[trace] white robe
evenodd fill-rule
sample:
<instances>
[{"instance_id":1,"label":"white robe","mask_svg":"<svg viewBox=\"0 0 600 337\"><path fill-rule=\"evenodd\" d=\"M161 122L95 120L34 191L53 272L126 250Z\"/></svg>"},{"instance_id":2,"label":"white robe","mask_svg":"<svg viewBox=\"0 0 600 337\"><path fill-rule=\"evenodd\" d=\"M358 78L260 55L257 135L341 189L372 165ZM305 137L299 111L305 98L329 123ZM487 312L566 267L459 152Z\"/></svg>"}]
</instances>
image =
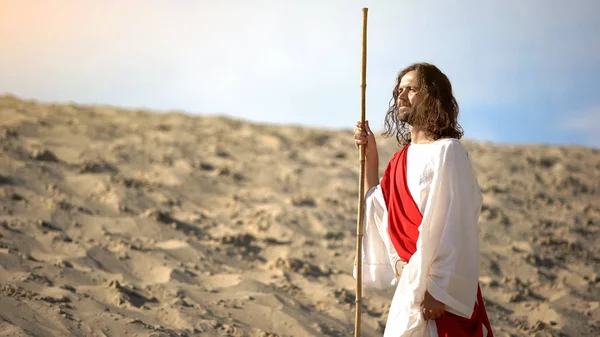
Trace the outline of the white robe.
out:
<instances>
[{"instance_id":1,"label":"white robe","mask_svg":"<svg viewBox=\"0 0 600 337\"><path fill-rule=\"evenodd\" d=\"M482 195L466 148L457 139L445 139L429 144L410 144L407 155L407 183L411 194L423 217L414 254L402 270L399 279L395 279L394 267L399 258L387 232L388 215L380 186L375 186L368 191L365 202L365 225L362 245L363 285L367 287L384 288L396 285L385 330L384 337L416 336L421 337L438 337L435 320L426 321L423 316L421 306L426 289L437 300L445 303L447 311L470 319L477 297L479 266L478 219L482 202ZM355 264L354 275L356 279L357 273Z\"/></svg>"}]
</instances>

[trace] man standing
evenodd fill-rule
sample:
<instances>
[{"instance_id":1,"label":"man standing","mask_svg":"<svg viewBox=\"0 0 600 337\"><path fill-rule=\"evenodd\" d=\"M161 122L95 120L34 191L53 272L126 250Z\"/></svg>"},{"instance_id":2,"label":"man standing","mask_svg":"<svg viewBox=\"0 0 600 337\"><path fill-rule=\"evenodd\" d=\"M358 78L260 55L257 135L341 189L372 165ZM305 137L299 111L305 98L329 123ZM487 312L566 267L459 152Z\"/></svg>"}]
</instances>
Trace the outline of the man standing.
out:
<instances>
[{"instance_id":1,"label":"man standing","mask_svg":"<svg viewBox=\"0 0 600 337\"><path fill-rule=\"evenodd\" d=\"M467 150L458 140L464 135L457 119L459 109L449 80L436 66L425 63L416 63L399 72L393 94L393 100L385 118L385 136L395 136L401 148L391 159L380 181L378 174L379 158L374 136L366 122L364 126L359 122L355 131L355 145L365 144L366 166L365 227L363 241L363 281L365 286L380 287L396 286L383 337L416 336L489 336L493 336L478 283L479 269L478 219L482 201L482 195Z\"/></svg>"}]
</instances>

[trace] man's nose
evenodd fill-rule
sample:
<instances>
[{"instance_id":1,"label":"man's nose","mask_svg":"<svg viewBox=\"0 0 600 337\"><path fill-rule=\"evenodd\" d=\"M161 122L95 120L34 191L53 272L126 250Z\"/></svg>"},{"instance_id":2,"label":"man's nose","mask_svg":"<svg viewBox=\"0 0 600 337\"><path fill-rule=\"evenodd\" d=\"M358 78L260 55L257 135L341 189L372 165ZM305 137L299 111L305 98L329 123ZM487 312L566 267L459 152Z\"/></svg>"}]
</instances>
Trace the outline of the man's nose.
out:
<instances>
[{"instance_id":1,"label":"man's nose","mask_svg":"<svg viewBox=\"0 0 600 337\"><path fill-rule=\"evenodd\" d=\"M408 99L408 90L402 90L399 95L399 99L403 101L407 101Z\"/></svg>"}]
</instances>

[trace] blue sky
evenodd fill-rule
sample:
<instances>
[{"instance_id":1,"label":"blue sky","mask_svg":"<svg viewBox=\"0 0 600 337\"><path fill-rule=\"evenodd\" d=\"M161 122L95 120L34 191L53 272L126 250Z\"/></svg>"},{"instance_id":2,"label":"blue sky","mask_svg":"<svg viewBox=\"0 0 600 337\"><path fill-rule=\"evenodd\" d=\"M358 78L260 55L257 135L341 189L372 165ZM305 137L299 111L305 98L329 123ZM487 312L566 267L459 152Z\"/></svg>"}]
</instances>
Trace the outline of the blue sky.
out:
<instances>
[{"instance_id":1,"label":"blue sky","mask_svg":"<svg viewBox=\"0 0 600 337\"><path fill-rule=\"evenodd\" d=\"M600 148L600 19L600 1L591 0L419 1L357 1L353 0L297 1L110 0L98 1L59 0L0 0L0 91L44 101L68 101L213 114L222 114L254 121L352 129L360 114L360 79L362 8L369 7L367 89L367 116L373 127L381 128L396 75L401 68L413 62L426 61L438 65L451 79L461 110L460 120L469 138L494 142L515 143L581 144Z\"/></svg>"}]
</instances>

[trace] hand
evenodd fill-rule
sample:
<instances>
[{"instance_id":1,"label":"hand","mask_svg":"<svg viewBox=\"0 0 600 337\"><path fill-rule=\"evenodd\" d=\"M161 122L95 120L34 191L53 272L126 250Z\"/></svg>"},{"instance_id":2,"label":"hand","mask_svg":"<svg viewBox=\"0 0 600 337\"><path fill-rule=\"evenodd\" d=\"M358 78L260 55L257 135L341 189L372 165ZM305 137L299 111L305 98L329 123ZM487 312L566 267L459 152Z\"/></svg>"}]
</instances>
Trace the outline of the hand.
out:
<instances>
[{"instance_id":1,"label":"hand","mask_svg":"<svg viewBox=\"0 0 600 337\"><path fill-rule=\"evenodd\" d=\"M424 317L427 321L431 319L435 320L442 316L445 310L445 304L437 300L430 295L428 291L426 291L424 300L421 305Z\"/></svg>"},{"instance_id":2,"label":"hand","mask_svg":"<svg viewBox=\"0 0 600 337\"><path fill-rule=\"evenodd\" d=\"M369 157L374 158L378 156L377 147L375 137L369 126L368 121L365 121L365 128L362 127L362 122L358 121L354 130L354 134L355 144L358 149L358 145L365 145L365 155L368 159Z\"/></svg>"},{"instance_id":3,"label":"hand","mask_svg":"<svg viewBox=\"0 0 600 337\"><path fill-rule=\"evenodd\" d=\"M396 261L395 266L395 276L396 278L400 278L401 275L404 268L407 264L407 262L403 261L404 260L400 259Z\"/></svg>"}]
</instances>

